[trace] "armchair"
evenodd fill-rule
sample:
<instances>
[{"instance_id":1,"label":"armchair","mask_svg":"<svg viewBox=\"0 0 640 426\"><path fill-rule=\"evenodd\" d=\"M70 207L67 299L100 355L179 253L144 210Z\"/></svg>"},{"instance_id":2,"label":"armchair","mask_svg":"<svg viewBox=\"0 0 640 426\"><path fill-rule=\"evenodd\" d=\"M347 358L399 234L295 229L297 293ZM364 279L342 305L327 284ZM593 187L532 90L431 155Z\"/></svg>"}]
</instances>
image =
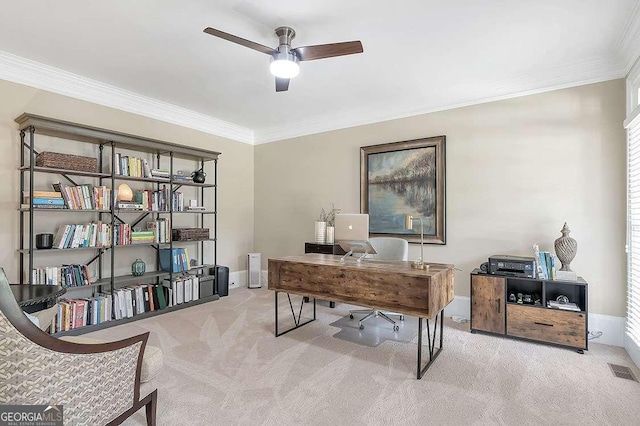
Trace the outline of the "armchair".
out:
<instances>
[{"instance_id":1,"label":"armchair","mask_svg":"<svg viewBox=\"0 0 640 426\"><path fill-rule=\"evenodd\" d=\"M377 237L368 240L378 254L370 255L373 258L388 260L408 260L408 242L402 238L384 237ZM359 320L359 329L364 329L363 322L373 317L380 317L393 324L393 330L398 331L399 327L396 323L390 316L398 316L400 321L404 321L404 316L400 314L385 312L375 309L364 309L360 310L350 310L350 319L354 319L354 314L365 314L365 316Z\"/></svg>"},{"instance_id":2,"label":"armchair","mask_svg":"<svg viewBox=\"0 0 640 426\"><path fill-rule=\"evenodd\" d=\"M0 267L0 404L24 404L53 405L62 404L65 424L92 425L119 424L142 407L146 407L147 425L155 425L156 419L157 389L142 398L140 394L140 382L143 356L149 333L114 342L99 344L77 344L56 339L39 329L23 313L12 293L4 272Z\"/></svg>"}]
</instances>

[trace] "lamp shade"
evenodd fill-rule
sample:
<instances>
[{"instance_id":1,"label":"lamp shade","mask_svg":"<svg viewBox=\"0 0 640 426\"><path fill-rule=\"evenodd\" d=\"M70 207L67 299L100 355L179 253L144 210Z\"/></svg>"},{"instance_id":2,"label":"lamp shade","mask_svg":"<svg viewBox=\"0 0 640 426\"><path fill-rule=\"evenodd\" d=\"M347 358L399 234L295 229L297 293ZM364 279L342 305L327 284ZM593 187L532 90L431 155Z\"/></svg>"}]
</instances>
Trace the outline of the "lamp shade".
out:
<instances>
[{"instance_id":1,"label":"lamp shade","mask_svg":"<svg viewBox=\"0 0 640 426\"><path fill-rule=\"evenodd\" d=\"M131 188L126 184L120 184L118 188L118 193L117 200L120 201L130 202L133 198L133 193Z\"/></svg>"},{"instance_id":2,"label":"lamp shade","mask_svg":"<svg viewBox=\"0 0 640 426\"><path fill-rule=\"evenodd\" d=\"M413 229L413 225L412 220L413 222L413 218L412 216L407 214L406 216L405 214L405 229L409 230L412 229Z\"/></svg>"}]
</instances>

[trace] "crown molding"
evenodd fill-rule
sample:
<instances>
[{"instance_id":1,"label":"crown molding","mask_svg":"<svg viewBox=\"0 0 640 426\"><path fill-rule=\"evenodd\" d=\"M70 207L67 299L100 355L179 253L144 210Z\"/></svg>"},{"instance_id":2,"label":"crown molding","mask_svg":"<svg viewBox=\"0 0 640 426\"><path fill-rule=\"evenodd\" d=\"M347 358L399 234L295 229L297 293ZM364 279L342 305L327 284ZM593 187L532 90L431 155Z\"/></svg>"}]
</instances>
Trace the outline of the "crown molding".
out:
<instances>
[{"instance_id":1,"label":"crown molding","mask_svg":"<svg viewBox=\"0 0 640 426\"><path fill-rule=\"evenodd\" d=\"M398 119L513 98L623 78L626 74L626 65L615 61L614 58L580 62L568 67L546 68L539 77L534 77L530 74L514 77L501 81L487 81L476 85L480 93L502 93L496 96L474 99L453 104L430 107L422 105L399 105L391 108L386 104L384 108L374 106L356 111L343 111L296 122L290 125L255 129L255 145L279 141L314 134Z\"/></svg>"},{"instance_id":2,"label":"crown molding","mask_svg":"<svg viewBox=\"0 0 640 426\"><path fill-rule=\"evenodd\" d=\"M626 24L615 49L621 54L626 63L625 71L626 71L625 75L628 74L640 56L640 2L636 2L633 7L630 13Z\"/></svg>"},{"instance_id":3,"label":"crown molding","mask_svg":"<svg viewBox=\"0 0 640 426\"><path fill-rule=\"evenodd\" d=\"M253 145L254 139L254 134L253 130L206 115L113 86L31 60L5 52L0 51L0 78L9 81L44 90L147 117L237 141Z\"/></svg>"},{"instance_id":4,"label":"crown molding","mask_svg":"<svg viewBox=\"0 0 640 426\"><path fill-rule=\"evenodd\" d=\"M567 67L547 68L533 78L533 73L514 77L501 81L487 81L474 84L479 93L497 93L497 96L464 100L455 104L428 106L421 104L407 104L381 108L375 105L351 111L343 111L299 121L294 124L254 129L247 128L97 81L15 55L0 51L0 78L9 81L132 113L252 145L261 144L314 134L409 117L512 98L626 77L630 68L627 63L620 63L611 58L580 62ZM629 37L633 40L635 24L629 24L619 44L634 49L636 44L626 42ZM638 6L635 11L640 11Z\"/></svg>"}]
</instances>

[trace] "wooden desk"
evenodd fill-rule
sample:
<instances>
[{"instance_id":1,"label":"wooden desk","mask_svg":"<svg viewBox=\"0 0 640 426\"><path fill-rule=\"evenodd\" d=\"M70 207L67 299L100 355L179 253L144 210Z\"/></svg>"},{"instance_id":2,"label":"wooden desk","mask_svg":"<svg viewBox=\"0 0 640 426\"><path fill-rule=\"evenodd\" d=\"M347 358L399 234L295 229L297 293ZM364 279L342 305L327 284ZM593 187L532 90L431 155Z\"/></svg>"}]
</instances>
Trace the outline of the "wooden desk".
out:
<instances>
[{"instance_id":1,"label":"wooden desk","mask_svg":"<svg viewBox=\"0 0 640 426\"><path fill-rule=\"evenodd\" d=\"M443 310L454 299L454 280L453 265L445 264L430 264L429 271L412 269L409 262L366 259L359 263L349 258L342 262L340 256L320 254L306 254L280 258L268 259L269 289L275 290L276 308L276 337L300 327L316 319L315 298L347 303L400 313L418 317L418 368L417 377L420 378L439 354L442 348ZM279 292L314 297L313 319L300 324L304 297L297 318L290 299L291 310L294 320L295 326L283 332L278 331L277 301ZM427 320L427 325L430 361L424 368L421 367L422 345L422 327L423 319ZM438 316L440 323L440 347L435 351L435 344L438 326ZM430 317L435 319L434 334L432 339L429 322Z\"/></svg>"}]
</instances>

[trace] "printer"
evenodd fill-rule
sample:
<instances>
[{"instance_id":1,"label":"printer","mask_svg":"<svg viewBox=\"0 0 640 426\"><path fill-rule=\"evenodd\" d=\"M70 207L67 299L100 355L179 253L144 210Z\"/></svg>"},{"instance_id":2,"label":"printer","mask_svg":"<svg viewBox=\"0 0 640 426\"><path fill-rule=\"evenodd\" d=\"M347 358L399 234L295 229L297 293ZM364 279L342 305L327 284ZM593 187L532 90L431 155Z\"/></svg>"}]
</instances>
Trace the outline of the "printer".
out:
<instances>
[{"instance_id":1,"label":"printer","mask_svg":"<svg viewBox=\"0 0 640 426\"><path fill-rule=\"evenodd\" d=\"M533 257L529 257L506 255L494 255L489 257L487 273L492 274L528 278L535 278L535 263Z\"/></svg>"}]
</instances>

